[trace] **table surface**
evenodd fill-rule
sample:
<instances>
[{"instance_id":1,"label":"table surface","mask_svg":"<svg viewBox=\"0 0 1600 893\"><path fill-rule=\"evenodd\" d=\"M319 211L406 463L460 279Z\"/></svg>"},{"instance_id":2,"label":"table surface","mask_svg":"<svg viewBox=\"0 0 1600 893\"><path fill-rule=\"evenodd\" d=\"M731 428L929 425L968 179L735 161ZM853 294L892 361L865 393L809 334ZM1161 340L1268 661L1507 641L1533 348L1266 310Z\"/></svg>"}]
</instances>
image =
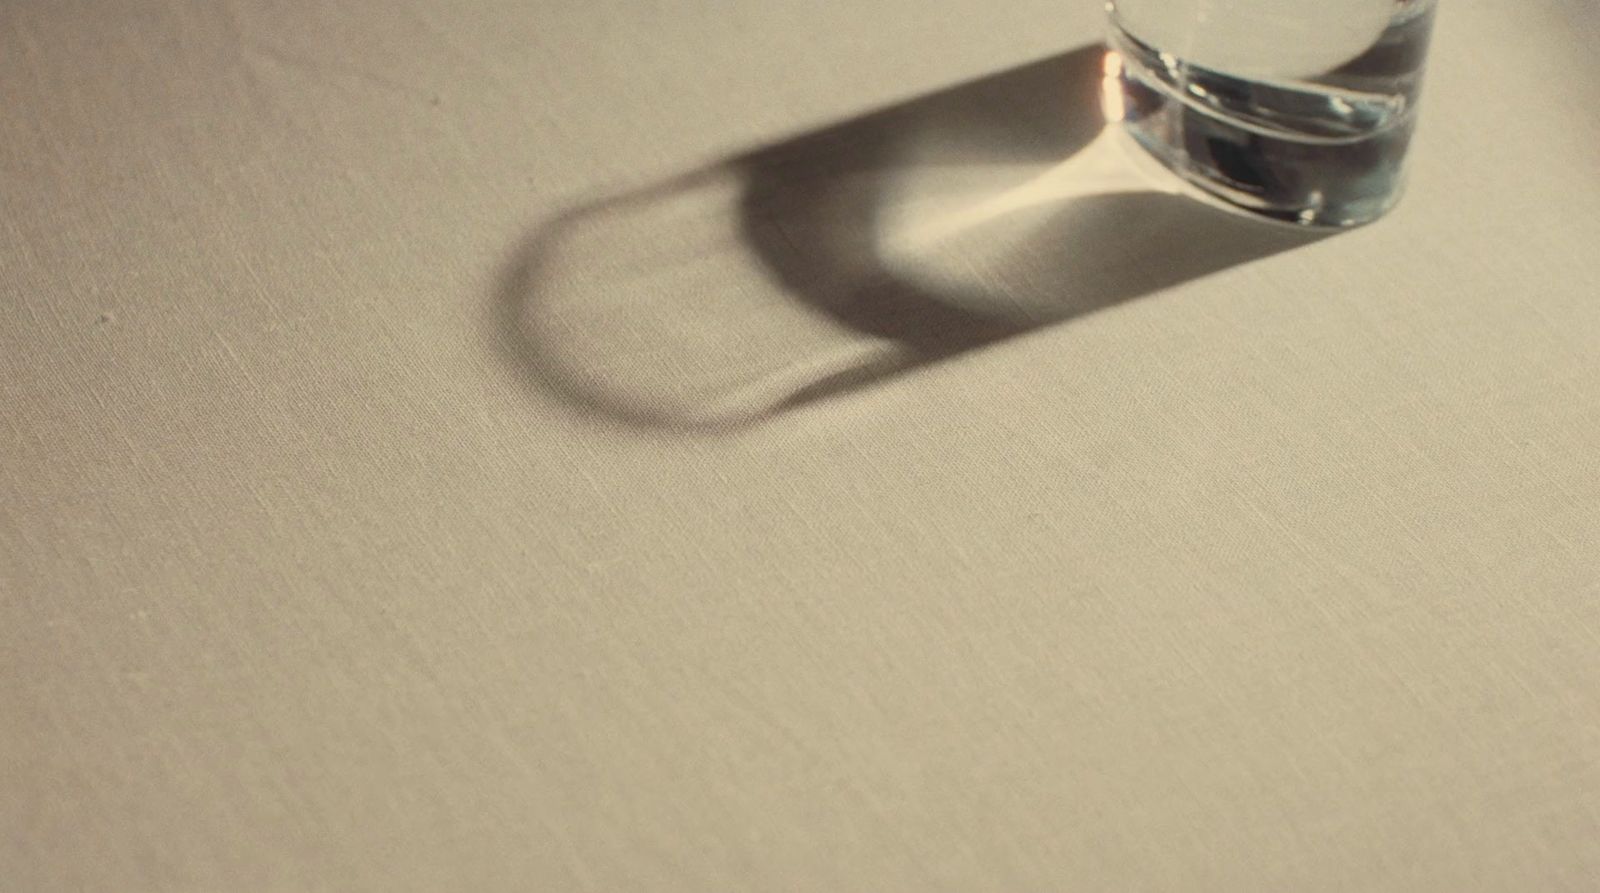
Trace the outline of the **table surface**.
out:
<instances>
[{"instance_id":1,"label":"table surface","mask_svg":"<svg viewBox=\"0 0 1600 893\"><path fill-rule=\"evenodd\" d=\"M1579 890L1600 878L1600 338L1600 13L1586 0L1443 4L1408 198L1383 222L1320 240L1226 216L1156 189L1097 125L1099 4L817 0L356 2L11 0L0 15L0 886L17 890Z\"/></svg>"}]
</instances>

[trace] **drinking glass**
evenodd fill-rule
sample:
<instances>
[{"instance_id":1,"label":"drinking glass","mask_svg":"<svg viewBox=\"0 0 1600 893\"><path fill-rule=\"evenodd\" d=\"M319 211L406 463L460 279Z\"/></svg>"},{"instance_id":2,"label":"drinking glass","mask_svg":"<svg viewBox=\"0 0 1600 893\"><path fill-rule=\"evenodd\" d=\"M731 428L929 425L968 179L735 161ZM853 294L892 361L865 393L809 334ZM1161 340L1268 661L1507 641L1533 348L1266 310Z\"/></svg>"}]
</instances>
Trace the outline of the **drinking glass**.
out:
<instances>
[{"instance_id":1,"label":"drinking glass","mask_svg":"<svg viewBox=\"0 0 1600 893\"><path fill-rule=\"evenodd\" d=\"M1188 183L1235 208L1305 226L1340 227L1367 223L1391 209L1403 186L1404 159L1416 125L1418 97L1437 0L1109 0L1108 111L1145 150Z\"/></svg>"}]
</instances>

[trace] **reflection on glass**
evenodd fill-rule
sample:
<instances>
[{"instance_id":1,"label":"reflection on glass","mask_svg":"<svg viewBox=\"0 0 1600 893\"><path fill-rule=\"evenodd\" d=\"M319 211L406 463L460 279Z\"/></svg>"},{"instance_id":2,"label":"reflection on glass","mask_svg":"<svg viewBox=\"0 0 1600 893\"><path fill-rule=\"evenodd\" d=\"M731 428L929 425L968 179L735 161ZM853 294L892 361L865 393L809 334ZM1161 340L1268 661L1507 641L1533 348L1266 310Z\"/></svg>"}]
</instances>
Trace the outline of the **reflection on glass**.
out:
<instances>
[{"instance_id":1,"label":"reflection on glass","mask_svg":"<svg viewBox=\"0 0 1600 893\"><path fill-rule=\"evenodd\" d=\"M1403 161L1416 124L1416 106L1436 0L1111 0L1111 43L1122 96L1104 101L1107 113L1163 164L1190 183L1233 206L1273 218L1314 226L1347 226L1368 222L1393 207L1402 186Z\"/></svg>"}]
</instances>

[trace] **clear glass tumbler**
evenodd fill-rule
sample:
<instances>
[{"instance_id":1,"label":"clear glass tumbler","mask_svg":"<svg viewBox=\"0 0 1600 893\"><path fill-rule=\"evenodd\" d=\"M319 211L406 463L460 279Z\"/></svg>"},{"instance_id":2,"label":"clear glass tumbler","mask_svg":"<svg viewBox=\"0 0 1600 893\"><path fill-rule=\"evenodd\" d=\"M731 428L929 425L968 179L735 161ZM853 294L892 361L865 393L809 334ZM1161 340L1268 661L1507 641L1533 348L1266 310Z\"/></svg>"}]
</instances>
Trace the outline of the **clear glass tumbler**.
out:
<instances>
[{"instance_id":1,"label":"clear glass tumbler","mask_svg":"<svg viewBox=\"0 0 1600 893\"><path fill-rule=\"evenodd\" d=\"M1340 227L1370 222L1394 206L1403 184L1403 163L1416 123L1416 106L1437 0L1109 0L1112 89L1121 91L1106 104L1136 141L1182 179L1234 207L1268 217L1309 226Z\"/></svg>"}]
</instances>

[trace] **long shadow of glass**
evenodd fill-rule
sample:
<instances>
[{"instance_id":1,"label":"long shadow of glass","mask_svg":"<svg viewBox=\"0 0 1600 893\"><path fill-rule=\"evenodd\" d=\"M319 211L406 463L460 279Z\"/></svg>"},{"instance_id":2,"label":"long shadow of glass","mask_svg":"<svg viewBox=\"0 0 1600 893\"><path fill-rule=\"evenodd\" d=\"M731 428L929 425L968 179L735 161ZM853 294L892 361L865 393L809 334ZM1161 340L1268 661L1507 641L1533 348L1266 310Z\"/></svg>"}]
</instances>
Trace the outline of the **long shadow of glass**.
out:
<instances>
[{"instance_id":1,"label":"long shadow of glass","mask_svg":"<svg viewBox=\"0 0 1600 893\"><path fill-rule=\"evenodd\" d=\"M873 386L978 349L1309 242L1317 235L1227 214L1174 192L1142 171L1103 120L1104 50L1086 47L958 86L568 211L536 230L505 275L493 320L495 342L534 385L585 409L640 426L689 430L725 429L760 422L833 396Z\"/></svg>"}]
</instances>

